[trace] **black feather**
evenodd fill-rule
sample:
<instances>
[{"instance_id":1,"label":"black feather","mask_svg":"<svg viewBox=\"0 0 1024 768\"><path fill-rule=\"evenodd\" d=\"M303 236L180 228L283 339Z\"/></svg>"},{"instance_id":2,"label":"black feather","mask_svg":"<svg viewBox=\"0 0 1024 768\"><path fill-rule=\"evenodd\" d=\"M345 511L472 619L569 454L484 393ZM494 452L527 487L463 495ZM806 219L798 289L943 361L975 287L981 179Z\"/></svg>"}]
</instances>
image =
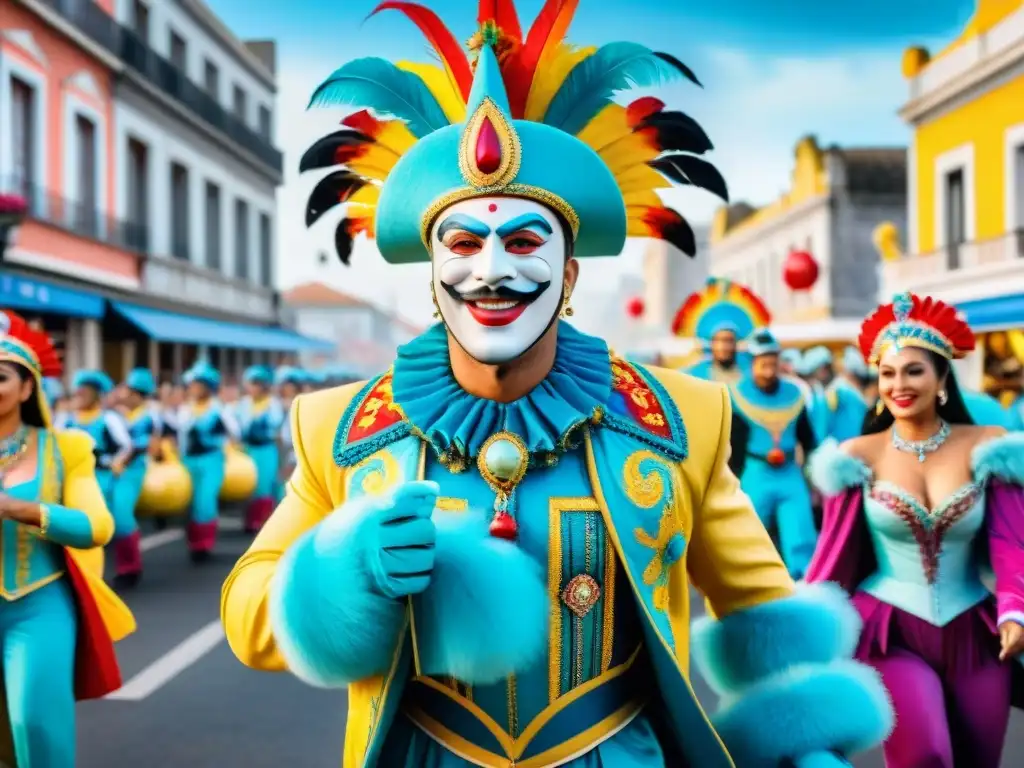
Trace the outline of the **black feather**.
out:
<instances>
[{"instance_id":1,"label":"black feather","mask_svg":"<svg viewBox=\"0 0 1024 768\"><path fill-rule=\"evenodd\" d=\"M685 77L698 86L703 88L703 86L697 78L693 71L675 57L670 54L662 52L656 52L655 55L661 59L674 67Z\"/></svg>"},{"instance_id":2,"label":"black feather","mask_svg":"<svg viewBox=\"0 0 1024 768\"><path fill-rule=\"evenodd\" d=\"M373 139L360 132L352 130L340 130L323 137L306 150L300 161L299 169L300 173L310 170L331 167L339 164L336 158L337 150L342 147L357 146L369 143L373 143Z\"/></svg>"},{"instance_id":3,"label":"black feather","mask_svg":"<svg viewBox=\"0 0 1024 768\"><path fill-rule=\"evenodd\" d=\"M657 129L660 147L665 151L671 151L690 152L696 154L702 154L714 148L705 132L695 119L681 112L672 111L655 113L643 120L638 128L651 127Z\"/></svg>"},{"instance_id":4,"label":"black feather","mask_svg":"<svg viewBox=\"0 0 1024 768\"><path fill-rule=\"evenodd\" d=\"M694 233L688 222L676 211L666 208L670 213L675 214L672 221L666 224L662 229L662 239L676 247L689 257L696 257L696 242Z\"/></svg>"},{"instance_id":5,"label":"black feather","mask_svg":"<svg viewBox=\"0 0 1024 768\"><path fill-rule=\"evenodd\" d=\"M338 225L335 231L335 247L338 257L344 266L350 266L350 259L354 244L354 238L350 230L351 220L345 217Z\"/></svg>"},{"instance_id":6,"label":"black feather","mask_svg":"<svg viewBox=\"0 0 1024 768\"><path fill-rule=\"evenodd\" d=\"M692 185L709 191L728 203L729 199L727 185L719 171L709 162L697 157L681 154L674 154L663 156L648 162L650 166L664 175L675 183Z\"/></svg>"},{"instance_id":7,"label":"black feather","mask_svg":"<svg viewBox=\"0 0 1024 768\"><path fill-rule=\"evenodd\" d=\"M345 202L355 193L368 184L366 179L347 170L338 170L327 175L319 182L310 194L308 199L305 219L307 227L311 227L325 213L332 208Z\"/></svg>"}]
</instances>

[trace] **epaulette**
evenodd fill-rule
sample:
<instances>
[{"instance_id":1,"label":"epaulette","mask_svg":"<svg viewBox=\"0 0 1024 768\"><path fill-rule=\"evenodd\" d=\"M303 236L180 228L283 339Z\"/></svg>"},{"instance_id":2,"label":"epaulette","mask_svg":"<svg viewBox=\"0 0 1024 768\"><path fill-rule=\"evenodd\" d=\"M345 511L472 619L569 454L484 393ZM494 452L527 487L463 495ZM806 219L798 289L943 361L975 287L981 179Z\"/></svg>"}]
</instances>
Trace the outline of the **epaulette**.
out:
<instances>
[{"instance_id":1,"label":"epaulette","mask_svg":"<svg viewBox=\"0 0 1024 768\"><path fill-rule=\"evenodd\" d=\"M352 466L386 446L410 434L409 426L399 406L394 402L392 392L392 374L390 370L366 384L348 405L339 424L334 443L334 456L336 464L340 467Z\"/></svg>"},{"instance_id":2,"label":"epaulette","mask_svg":"<svg viewBox=\"0 0 1024 768\"><path fill-rule=\"evenodd\" d=\"M612 392L609 411L604 420L607 426L631 435L653 447L673 459L681 461L687 457L687 438L682 419L672 399L654 376L644 370L642 366L630 363L620 358L611 358Z\"/></svg>"}]
</instances>

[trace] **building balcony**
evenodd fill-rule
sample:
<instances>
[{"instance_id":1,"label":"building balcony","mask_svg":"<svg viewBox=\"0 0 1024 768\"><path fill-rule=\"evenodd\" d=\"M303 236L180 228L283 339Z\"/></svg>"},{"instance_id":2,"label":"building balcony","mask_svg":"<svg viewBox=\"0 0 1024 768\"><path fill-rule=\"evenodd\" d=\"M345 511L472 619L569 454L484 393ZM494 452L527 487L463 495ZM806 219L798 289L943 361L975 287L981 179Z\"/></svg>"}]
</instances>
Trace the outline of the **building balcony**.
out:
<instances>
[{"instance_id":1,"label":"building balcony","mask_svg":"<svg viewBox=\"0 0 1024 768\"><path fill-rule=\"evenodd\" d=\"M147 259L143 267L142 287L148 294L177 302L186 301L190 304L217 312L249 316L264 322L277 322L278 306L273 289L230 278L217 271L201 268L178 258L155 258Z\"/></svg>"},{"instance_id":2,"label":"building balcony","mask_svg":"<svg viewBox=\"0 0 1024 768\"><path fill-rule=\"evenodd\" d=\"M233 143L252 154L278 175L283 172L283 155L269 139L254 131L188 78L186 74L153 50L130 29L120 24L91 0L39 0L91 39L120 59L126 67L209 126L223 134Z\"/></svg>"},{"instance_id":3,"label":"building balcony","mask_svg":"<svg viewBox=\"0 0 1024 768\"><path fill-rule=\"evenodd\" d=\"M1024 291L1024 228L989 240L965 243L955 246L945 246L932 252L904 256L895 260L881 262L883 295L888 296L907 290L923 295L930 295L952 302L966 301L993 295Z\"/></svg>"}]
</instances>

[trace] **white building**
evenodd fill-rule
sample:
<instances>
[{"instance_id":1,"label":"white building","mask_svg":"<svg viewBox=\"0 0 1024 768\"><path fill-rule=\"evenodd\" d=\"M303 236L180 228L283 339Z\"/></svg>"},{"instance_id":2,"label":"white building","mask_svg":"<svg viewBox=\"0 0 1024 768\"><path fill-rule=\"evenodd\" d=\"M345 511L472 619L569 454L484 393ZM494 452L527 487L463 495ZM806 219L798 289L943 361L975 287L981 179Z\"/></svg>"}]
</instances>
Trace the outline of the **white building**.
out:
<instances>
[{"instance_id":1,"label":"white building","mask_svg":"<svg viewBox=\"0 0 1024 768\"><path fill-rule=\"evenodd\" d=\"M906 213L906 151L899 148L820 148L813 136L797 142L791 188L773 203L757 209L742 202L718 210L711 233L710 262L711 272L747 286L762 298L772 313L774 330L781 341L797 346L824 343L837 346L853 342L861 319L875 307L878 296L878 256L872 241L875 228L884 221L904 221ZM784 282L784 264L792 251L808 251L819 265L819 277L809 291L794 292Z\"/></svg>"}]
</instances>

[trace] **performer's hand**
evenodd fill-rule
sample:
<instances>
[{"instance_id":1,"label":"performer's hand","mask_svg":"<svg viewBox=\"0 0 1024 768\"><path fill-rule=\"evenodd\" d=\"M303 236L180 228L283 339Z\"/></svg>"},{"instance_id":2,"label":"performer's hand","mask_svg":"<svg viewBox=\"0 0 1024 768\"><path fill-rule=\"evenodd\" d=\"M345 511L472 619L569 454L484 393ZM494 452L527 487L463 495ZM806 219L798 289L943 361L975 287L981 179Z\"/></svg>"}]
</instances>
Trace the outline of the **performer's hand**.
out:
<instances>
[{"instance_id":1,"label":"performer's hand","mask_svg":"<svg viewBox=\"0 0 1024 768\"><path fill-rule=\"evenodd\" d=\"M999 629L1001 645L1001 649L999 658L1001 662L1024 652L1024 626L1012 620L1009 620L1000 625Z\"/></svg>"},{"instance_id":2,"label":"performer's hand","mask_svg":"<svg viewBox=\"0 0 1024 768\"><path fill-rule=\"evenodd\" d=\"M434 565L435 526L431 518L439 492L438 484L427 481L416 481L402 484L376 502L378 508L372 512L361 527L360 534L366 537L366 553L368 565L379 592L386 596L398 599L424 591L429 584Z\"/></svg>"}]
</instances>

